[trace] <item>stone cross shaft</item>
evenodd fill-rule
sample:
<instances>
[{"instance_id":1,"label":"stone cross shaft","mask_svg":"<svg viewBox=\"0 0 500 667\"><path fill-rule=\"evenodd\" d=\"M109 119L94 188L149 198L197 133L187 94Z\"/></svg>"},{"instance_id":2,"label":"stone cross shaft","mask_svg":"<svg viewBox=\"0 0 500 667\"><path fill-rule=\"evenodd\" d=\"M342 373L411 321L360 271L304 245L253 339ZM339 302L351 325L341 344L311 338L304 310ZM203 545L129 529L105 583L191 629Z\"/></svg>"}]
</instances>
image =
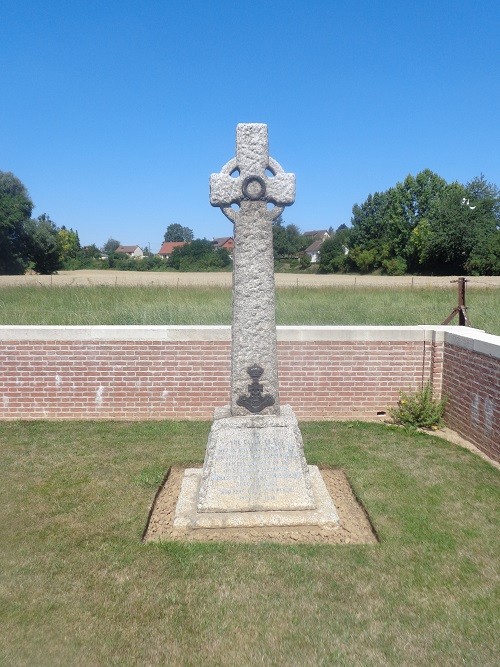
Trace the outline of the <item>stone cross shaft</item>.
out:
<instances>
[{"instance_id":1,"label":"stone cross shaft","mask_svg":"<svg viewBox=\"0 0 500 667\"><path fill-rule=\"evenodd\" d=\"M284 172L281 166L269 156L267 126L263 124L245 124L237 125L236 157L227 162L219 173L210 176L210 203L220 209L234 224L232 345L231 388L231 415L247 416L251 413L278 415L280 411L278 385L276 337L274 268L272 223L282 212L284 207L293 204L295 196L295 175Z\"/></svg>"}]
</instances>

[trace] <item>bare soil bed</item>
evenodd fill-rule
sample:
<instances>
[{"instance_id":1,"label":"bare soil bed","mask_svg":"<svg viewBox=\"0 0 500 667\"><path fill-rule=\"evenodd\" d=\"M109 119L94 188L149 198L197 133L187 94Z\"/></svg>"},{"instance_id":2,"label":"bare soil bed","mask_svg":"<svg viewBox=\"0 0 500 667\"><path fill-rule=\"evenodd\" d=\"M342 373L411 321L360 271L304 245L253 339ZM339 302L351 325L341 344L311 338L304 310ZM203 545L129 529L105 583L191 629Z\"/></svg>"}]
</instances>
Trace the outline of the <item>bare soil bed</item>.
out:
<instances>
[{"instance_id":1,"label":"bare soil bed","mask_svg":"<svg viewBox=\"0 0 500 667\"><path fill-rule=\"evenodd\" d=\"M340 524L338 528L328 529L317 527L265 527L247 528L179 530L173 528L173 518L184 472L184 468L172 466L154 501L143 538L145 542L154 541L223 541L253 543L262 542L323 544L376 544L378 541L366 513L358 502L344 473L340 469L322 468L321 473L340 517Z\"/></svg>"},{"instance_id":2,"label":"bare soil bed","mask_svg":"<svg viewBox=\"0 0 500 667\"><path fill-rule=\"evenodd\" d=\"M100 286L98 285L187 287L206 286L231 287L232 279L232 272L191 272L154 272L97 270L79 270L75 271L62 271L52 276L33 275L13 276L0 276L0 287L21 286ZM454 276L384 276L341 274L329 274L325 275L311 274L277 273L275 279L277 287L310 287L314 288L351 286L383 288L404 287L436 287L449 288ZM500 276L471 277L469 287L500 287Z\"/></svg>"}]
</instances>

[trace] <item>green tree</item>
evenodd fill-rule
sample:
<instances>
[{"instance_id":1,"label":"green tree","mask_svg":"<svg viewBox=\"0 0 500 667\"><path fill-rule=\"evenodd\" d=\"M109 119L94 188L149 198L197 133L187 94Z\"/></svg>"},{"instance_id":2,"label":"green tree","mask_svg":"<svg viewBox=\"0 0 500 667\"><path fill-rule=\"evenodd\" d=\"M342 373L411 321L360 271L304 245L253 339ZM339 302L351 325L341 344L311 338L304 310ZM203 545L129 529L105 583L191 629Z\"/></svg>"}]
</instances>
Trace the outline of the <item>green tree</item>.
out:
<instances>
[{"instance_id":1,"label":"green tree","mask_svg":"<svg viewBox=\"0 0 500 667\"><path fill-rule=\"evenodd\" d=\"M466 271L472 275L500 275L500 231L498 228L489 236L476 245L465 265Z\"/></svg>"},{"instance_id":2,"label":"green tree","mask_svg":"<svg viewBox=\"0 0 500 667\"><path fill-rule=\"evenodd\" d=\"M177 223L173 223L168 226L166 231L164 235L164 240L170 242L183 242L181 241L190 242L193 240L193 233L191 229L183 226Z\"/></svg>"},{"instance_id":3,"label":"green tree","mask_svg":"<svg viewBox=\"0 0 500 667\"><path fill-rule=\"evenodd\" d=\"M139 262L135 262L133 270L144 271L156 271L165 270L166 264L164 260L160 257L151 254L146 256Z\"/></svg>"},{"instance_id":4,"label":"green tree","mask_svg":"<svg viewBox=\"0 0 500 667\"><path fill-rule=\"evenodd\" d=\"M320 248L319 257L319 272L324 273L330 273L346 271L346 256L348 233L349 230L346 227L346 231L342 230L333 234L330 238L325 239Z\"/></svg>"},{"instance_id":5,"label":"green tree","mask_svg":"<svg viewBox=\"0 0 500 667\"><path fill-rule=\"evenodd\" d=\"M436 272L463 271L469 257L492 236L491 212L496 190L481 177L465 187L457 183L449 185L445 180L429 169L425 169L415 176L410 175L385 192L370 195L364 203L353 207L351 247L348 263L354 270L365 271L379 270L392 275L408 271L431 271ZM483 212L479 215L481 204L467 209L460 203L468 199L476 201L481 195L484 199ZM489 214L483 213L488 208Z\"/></svg>"},{"instance_id":6,"label":"green tree","mask_svg":"<svg viewBox=\"0 0 500 667\"><path fill-rule=\"evenodd\" d=\"M90 259L98 259L101 257L102 253L96 245L95 243L90 244L92 245L87 245L83 246L80 250L80 256Z\"/></svg>"},{"instance_id":7,"label":"green tree","mask_svg":"<svg viewBox=\"0 0 500 667\"><path fill-rule=\"evenodd\" d=\"M480 176L476 177L466 184L466 188L468 196L469 202L468 206L476 206L479 204L484 211L492 215L496 222L496 226L500 226L500 191L496 184L487 181L484 175L480 173Z\"/></svg>"},{"instance_id":8,"label":"green tree","mask_svg":"<svg viewBox=\"0 0 500 667\"><path fill-rule=\"evenodd\" d=\"M465 266L468 259L477 244L477 228L476 224L478 217L476 210L472 210L461 202L467 198L467 192L464 186L458 183L451 183L439 199L435 201L429 213L429 234L422 256L425 265L437 273L448 274L465 273Z\"/></svg>"},{"instance_id":9,"label":"green tree","mask_svg":"<svg viewBox=\"0 0 500 667\"><path fill-rule=\"evenodd\" d=\"M311 266L312 262L311 257L306 253L301 256L299 261L299 265L301 269L307 269Z\"/></svg>"},{"instance_id":10,"label":"green tree","mask_svg":"<svg viewBox=\"0 0 500 667\"><path fill-rule=\"evenodd\" d=\"M375 247L364 249L360 246L354 246L350 251L348 256L347 263L349 267L362 273L369 273L381 266L383 259L381 259L380 254Z\"/></svg>"},{"instance_id":11,"label":"green tree","mask_svg":"<svg viewBox=\"0 0 500 667\"><path fill-rule=\"evenodd\" d=\"M476 214L474 246L466 262L465 267L468 273L479 275L500 275L500 191L495 184L488 182L482 173L480 176L473 179L466 185L467 199L461 204Z\"/></svg>"},{"instance_id":12,"label":"green tree","mask_svg":"<svg viewBox=\"0 0 500 667\"><path fill-rule=\"evenodd\" d=\"M102 249L103 253L107 254L108 255L115 253L116 249L121 245L119 241L110 237L104 245Z\"/></svg>"},{"instance_id":13,"label":"green tree","mask_svg":"<svg viewBox=\"0 0 500 667\"><path fill-rule=\"evenodd\" d=\"M412 230L408 243L407 249L407 253L411 260L412 266L420 269L425 268L428 258L428 249L431 232L430 224L428 218L422 218L415 226Z\"/></svg>"},{"instance_id":14,"label":"green tree","mask_svg":"<svg viewBox=\"0 0 500 667\"><path fill-rule=\"evenodd\" d=\"M296 257L299 251L304 250L308 243L301 234L297 226L293 224L285 225L284 221L281 215L273 222L272 228L273 236L273 250L275 259Z\"/></svg>"},{"instance_id":15,"label":"green tree","mask_svg":"<svg viewBox=\"0 0 500 667\"><path fill-rule=\"evenodd\" d=\"M0 172L0 274L22 274L26 270L27 262L25 243L25 225L30 218L33 207L33 204L25 187L19 179L10 172Z\"/></svg>"},{"instance_id":16,"label":"green tree","mask_svg":"<svg viewBox=\"0 0 500 667\"><path fill-rule=\"evenodd\" d=\"M374 195L369 194L366 200L361 205L355 204L352 210L351 226L352 232L352 244L363 249L371 247L382 240L385 234L384 216L388 205L388 193L383 193L375 192Z\"/></svg>"},{"instance_id":17,"label":"green tree","mask_svg":"<svg viewBox=\"0 0 500 667\"><path fill-rule=\"evenodd\" d=\"M383 245L387 235L386 214L389 204L389 192L375 192L374 195L369 195L362 205L354 204L351 221L351 248L348 260L348 266L354 270L358 270L362 272L370 272L380 267L383 259Z\"/></svg>"},{"instance_id":18,"label":"green tree","mask_svg":"<svg viewBox=\"0 0 500 667\"><path fill-rule=\"evenodd\" d=\"M350 258L350 264L356 263L353 267L362 271L380 269L385 272L391 273L405 271L407 264L418 265L419 250L412 241L412 233L422 220L428 217L431 208L444 190L447 182L429 169L425 169L416 176L408 175L402 183L398 183L387 191L369 196L364 204L353 206L352 229L352 245L355 251Z\"/></svg>"},{"instance_id":19,"label":"green tree","mask_svg":"<svg viewBox=\"0 0 500 667\"><path fill-rule=\"evenodd\" d=\"M342 241L343 244L347 247L350 245L351 241L352 229L344 224L340 224L335 233Z\"/></svg>"},{"instance_id":20,"label":"green tree","mask_svg":"<svg viewBox=\"0 0 500 667\"><path fill-rule=\"evenodd\" d=\"M63 225L57 233L60 255L61 261L64 265L71 260L76 259L80 250L80 243L78 235L78 232L74 231L71 229L69 230Z\"/></svg>"},{"instance_id":21,"label":"green tree","mask_svg":"<svg viewBox=\"0 0 500 667\"><path fill-rule=\"evenodd\" d=\"M426 264L422 251L425 246L425 240L430 212L444 193L448 186L445 180L429 169L425 169L414 177L410 175L406 178L403 185L405 193L404 204L404 213L407 223L407 234L404 246L399 248L398 255L405 258L410 269L414 271L429 268Z\"/></svg>"},{"instance_id":22,"label":"green tree","mask_svg":"<svg viewBox=\"0 0 500 667\"><path fill-rule=\"evenodd\" d=\"M58 241L58 228L47 214L43 214L35 220L30 220L25 223L26 241L27 254L30 261L33 262L34 268L38 273L48 275L54 273L62 267L59 242Z\"/></svg>"},{"instance_id":23,"label":"green tree","mask_svg":"<svg viewBox=\"0 0 500 667\"><path fill-rule=\"evenodd\" d=\"M84 246L79 250L78 256L82 262L87 262L90 260L97 260L101 258L102 252L95 244L90 244L92 245Z\"/></svg>"},{"instance_id":24,"label":"green tree","mask_svg":"<svg viewBox=\"0 0 500 667\"><path fill-rule=\"evenodd\" d=\"M395 189L401 193L401 197L402 213L410 230L422 219L427 217L436 199L441 195L447 184L445 180L429 169L425 169L416 176L408 175L402 184L397 184Z\"/></svg>"},{"instance_id":25,"label":"green tree","mask_svg":"<svg viewBox=\"0 0 500 667\"><path fill-rule=\"evenodd\" d=\"M496 186L487 182L482 175L464 186L458 183L453 183L447 186L440 198L435 200L429 212L428 221L421 249L421 259L427 268L439 273L478 273L493 274L499 270L500 260L498 249L499 207L500 198Z\"/></svg>"}]
</instances>

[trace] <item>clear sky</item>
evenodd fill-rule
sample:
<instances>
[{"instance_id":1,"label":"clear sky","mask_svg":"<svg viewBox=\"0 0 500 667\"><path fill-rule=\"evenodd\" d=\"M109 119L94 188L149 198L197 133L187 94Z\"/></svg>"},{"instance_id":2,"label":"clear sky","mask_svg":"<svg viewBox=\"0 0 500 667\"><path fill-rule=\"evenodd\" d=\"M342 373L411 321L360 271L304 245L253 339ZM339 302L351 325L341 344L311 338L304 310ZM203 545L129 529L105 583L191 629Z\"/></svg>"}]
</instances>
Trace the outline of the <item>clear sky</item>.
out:
<instances>
[{"instance_id":1,"label":"clear sky","mask_svg":"<svg viewBox=\"0 0 500 667\"><path fill-rule=\"evenodd\" d=\"M0 7L0 170L13 172L25 184L35 204L34 216L47 212L57 225L78 230L81 243L101 245L109 238L158 250L168 225L175 222L193 229L196 238L232 235L231 222L209 204L208 181L234 154L237 122L263 122L269 125L270 153L286 170L297 175L296 203L284 211L284 222L297 224L302 231L350 223L352 205L428 167L448 181L466 182L481 173L500 186L500 2L496 0L154 0L2 0Z\"/></svg>"}]
</instances>

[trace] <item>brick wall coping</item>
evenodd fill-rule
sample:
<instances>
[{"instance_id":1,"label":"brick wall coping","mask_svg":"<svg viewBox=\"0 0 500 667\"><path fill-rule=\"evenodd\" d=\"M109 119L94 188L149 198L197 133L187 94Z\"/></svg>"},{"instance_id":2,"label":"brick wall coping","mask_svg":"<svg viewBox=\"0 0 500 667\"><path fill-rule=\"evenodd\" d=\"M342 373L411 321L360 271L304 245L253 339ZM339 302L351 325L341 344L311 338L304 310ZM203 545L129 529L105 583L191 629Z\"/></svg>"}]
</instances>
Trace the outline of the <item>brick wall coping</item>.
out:
<instances>
[{"instance_id":1,"label":"brick wall coping","mask_svg":"<svg viewBox=\"0 0 500 667\"><path fill-rule=\"evenodd\" d=\"M173 326L153 325L148 326L140 325L80 326L76 325L66 326L38 325L2 325L0 329L0 341L26 341L30 340L47 341L176 341L229 341L231 337L231 327L227 325L177 325ZM427 326L277 326L277 340L294 342L321 341L419 341L435 339L434 328Z\"/></svg>"},{"instance_id":2,"label":"brick wall coping","mask_svg":"<svg viewBox=\"0 0 500 667\"><path fill-rule=\"evenodd\" d=\"M489 334L481 330L465 327L454 327L451 331L449 327L444 327L445 331L445 336L444 340L449 344L500 359L500 336Z\"/></svg>"},{"instance_id":3,"label":"brick wall coping","mask_svg":"<svg viewBox=\"0 0 500 667\"><path fill-rule=\"evenodd\" d=\"M451 344L495 357L500 359L500 336L488 334L481 330L472 328L452 326L420 325L418 326L277 326L277 336L279 341L417 341L440 343L445 341ZM184 325L168 326L158 325L96 326L0 325L0 341L26 341L30 340L47 341L176 341L230 341L231 327L226 325Z\"/></svg>"},{"instance_id":4,"label":"brick wall coping","mask_svg":"<svg viewBox=\"0 0 500 667\"><path fill-rule=\"evenodd\" d=\"M98 326L90 325L73 325L63 326L41 325L2 325L0 329L0 341L107 341L227 341L231 339L230 326L218 326L178 325L174 326L152 325L102 325Z\"/></svg>"}]
</instances>

